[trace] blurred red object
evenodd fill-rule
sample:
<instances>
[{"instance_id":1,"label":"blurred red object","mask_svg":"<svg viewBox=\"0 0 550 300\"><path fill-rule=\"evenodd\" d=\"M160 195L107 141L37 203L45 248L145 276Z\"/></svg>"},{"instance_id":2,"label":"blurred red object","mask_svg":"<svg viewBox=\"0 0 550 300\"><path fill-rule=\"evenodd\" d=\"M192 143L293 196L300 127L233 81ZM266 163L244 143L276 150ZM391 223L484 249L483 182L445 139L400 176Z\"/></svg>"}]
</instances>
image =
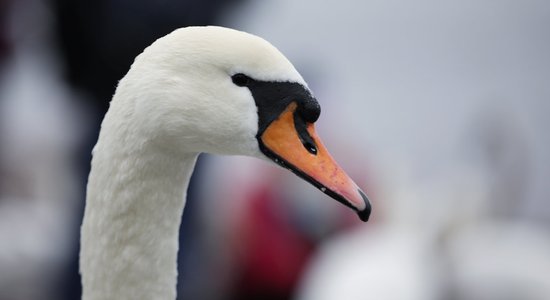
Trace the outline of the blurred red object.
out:
<instances>
[{"instance_id":1,"label":"blurred red object","mask_svg":"<svg viewBox=\"0 0 550 300\"><path fill-rule=\"evenodd\" d=\"M290 299L302 271L315 246L316 242L295 228L293 224L289 213L284 210L288 210L269 184L265 183L252 192L249 204L239 225L240 249L240 274L235 286L234 299Z\"/></svg>"}]
</instances>

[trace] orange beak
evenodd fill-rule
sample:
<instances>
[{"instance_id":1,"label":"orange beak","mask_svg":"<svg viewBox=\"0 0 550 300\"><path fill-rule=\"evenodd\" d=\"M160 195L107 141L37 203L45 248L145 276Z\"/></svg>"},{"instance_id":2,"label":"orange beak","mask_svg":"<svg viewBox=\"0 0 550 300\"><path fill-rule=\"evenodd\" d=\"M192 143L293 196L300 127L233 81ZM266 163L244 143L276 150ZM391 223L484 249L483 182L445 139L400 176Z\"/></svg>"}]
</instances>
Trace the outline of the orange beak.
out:
<instances>
[{"instance_id":1,"label":"orange beak","mask_svg":"<svg viewBox=\"0 0 550 300\"><path fill-rule=\"evenodd\" d=\"M305 123L305 130L309 141L305 141L299 133L295 117L297 104L292 101L279 117L270 123L259 138L263 152L281 166L285 167L312 184L331 197L356 211L362 221L368 221L371 209L370 202L366 196L336 162L329 153L317 135L313 123Z\"/></svg>"}]
</instances>

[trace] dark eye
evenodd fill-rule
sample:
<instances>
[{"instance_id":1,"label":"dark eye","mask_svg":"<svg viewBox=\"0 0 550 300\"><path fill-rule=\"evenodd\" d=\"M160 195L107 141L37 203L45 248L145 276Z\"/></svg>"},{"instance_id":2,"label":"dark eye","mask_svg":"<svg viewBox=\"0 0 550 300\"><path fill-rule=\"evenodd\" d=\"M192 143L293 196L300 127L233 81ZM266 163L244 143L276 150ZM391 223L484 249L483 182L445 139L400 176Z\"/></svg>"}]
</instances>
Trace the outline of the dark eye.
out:
<instances>
[{"instance_id":1,"label":"dark eye","mask_svg":"<svg viewBox=\"0 0 550 300\"><path fill-rule=\"evenodd\" d=\"M249 83L250 79L249 77L241 73L239 73L232 76L232 80L234 84L241 87L245 86Z\"/></svg>"}]
</instances>

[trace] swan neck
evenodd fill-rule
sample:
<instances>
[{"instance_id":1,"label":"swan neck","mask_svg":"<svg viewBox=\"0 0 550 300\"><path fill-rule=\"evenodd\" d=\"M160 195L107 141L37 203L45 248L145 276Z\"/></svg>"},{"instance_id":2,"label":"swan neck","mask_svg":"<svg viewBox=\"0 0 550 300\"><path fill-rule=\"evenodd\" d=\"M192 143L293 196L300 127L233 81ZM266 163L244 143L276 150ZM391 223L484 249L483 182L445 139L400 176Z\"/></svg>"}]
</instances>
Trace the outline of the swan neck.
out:
<instances>
[{"instance_id":1,"label":"swan neck","mask_svg":"<svg viewBox=\"0 0 550 300\"><path fill-rule=\"evenodd\" d=\"M151 149L146 146L130 147L124 143L124 139L111 139L100 136L92 161L92 167L88 182L86 207L81 232L80 270L82 278L84 300L107 299L176 299L178 235L188 183L198 154L177 155Z\"/></svg>"}]
</instances>

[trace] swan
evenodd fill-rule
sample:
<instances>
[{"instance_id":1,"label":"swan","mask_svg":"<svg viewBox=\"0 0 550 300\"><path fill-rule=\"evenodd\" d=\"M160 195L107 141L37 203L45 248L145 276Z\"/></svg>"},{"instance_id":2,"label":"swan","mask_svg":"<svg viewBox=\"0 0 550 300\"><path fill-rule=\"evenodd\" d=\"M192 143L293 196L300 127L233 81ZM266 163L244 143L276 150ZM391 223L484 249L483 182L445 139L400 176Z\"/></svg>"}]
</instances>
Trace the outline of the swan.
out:
<instances>
[{"instance_id":1,"label":"swan","mask_svg":"<svg viewBox=\"0 0 550 300\"><path fill-rule=\"evenodd\" d=\"M330 156L315 131L313 124L320 116L320 107L304 80L284 55L268 42L254 35L227 28L209 26L180 28L157 40L138 55L127 74L121 79L102 123L98 140L92 152L91 169L88 180L85 210L81 231L80 270L83 289L82 299L172 299L176 298L178 232L184 207L187 186L199 153L251 156L271 161L293 172L333 198L355 210L363 221L367 221L371 208L368 198Z\"/></svg>"}]
</instances>

